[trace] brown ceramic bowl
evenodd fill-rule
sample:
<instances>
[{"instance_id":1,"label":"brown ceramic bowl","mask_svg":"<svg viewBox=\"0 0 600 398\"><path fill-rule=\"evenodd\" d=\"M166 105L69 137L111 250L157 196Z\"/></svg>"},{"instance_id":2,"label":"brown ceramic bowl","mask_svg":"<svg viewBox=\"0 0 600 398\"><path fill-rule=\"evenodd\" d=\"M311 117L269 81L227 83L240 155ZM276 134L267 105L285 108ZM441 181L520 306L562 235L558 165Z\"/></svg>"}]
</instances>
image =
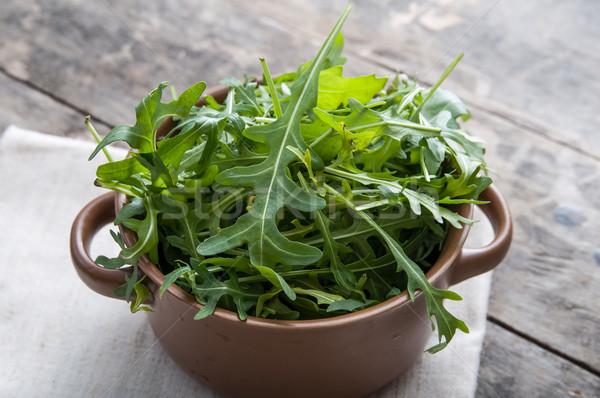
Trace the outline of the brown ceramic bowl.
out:
<instances>
[{"instance_id":1,"label":"brown ceramic bowl","mask_svg":"<svg viewBox=\"0 0 600 398\"><path fill-rule=\"evenodd\" d=\"M227 397L361 397L383 386L408 369L423 352L431 333L431 323L428 318L423 295L418 292L413 303L406 292L376 306L350 314L327 319L293 321L271 320L252 317L240 322L236 313L217 308L213 315L198 321L192 319L202 306L190 295L173 284L159 300L158 288L165 277L145 255L139 262L139 267L155 299L147 304L154 312L147 313L149 323L164 349L179 366L204 385ZM502 261L511 243L512 223L508 207L497 188L492 185L482 193L480 199L491 202L481 207L494 227L495 237L488 246L478 249L463 248L470 227L449 232L440 257L426 276L430 283L439 288L444 288L493 269ZM107 270L95 264L88 254L94 234L103 226L113 221L116 213L123 206L125 197L110 192L90 202L75 219L71 234L71 256L80 278L94 291L112 298L115 287L124 283L128 269ZM462 216L472 218L473 205L462 205L458 210ZM131 231L121 230L128 246L135 244L136 236ZM221 100L224 94L221 88L214 97ZM166 121L162 130L170 129L172 121Z\"/></svg>"}]
</instances>

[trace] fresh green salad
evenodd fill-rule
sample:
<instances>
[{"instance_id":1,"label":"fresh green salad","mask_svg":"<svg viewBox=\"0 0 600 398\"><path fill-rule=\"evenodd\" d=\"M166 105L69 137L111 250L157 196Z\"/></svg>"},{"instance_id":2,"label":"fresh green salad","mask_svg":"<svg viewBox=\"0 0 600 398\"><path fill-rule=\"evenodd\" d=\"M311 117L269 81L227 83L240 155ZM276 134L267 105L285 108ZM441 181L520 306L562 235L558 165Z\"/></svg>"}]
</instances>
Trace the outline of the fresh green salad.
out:
<instances>
[{"instance_id":1,"label":"fresh green salad","mask_svg":"<svg viewBox=\"0 0 600 398\"><path fill-rule=\"evenodd\" d=\"M412 299L418 290L424 295L430 317L435 317L440 344L428 350L436 353L451 340L457 329L468 332L467 326L444 308L443 299L460 300L458 294L433 287L424 276L437 259L448 230L471 222L450 209L448 205L477 202L478 195L490 184L480 142L462 130L456 120L471 116L462 101L455 95L438 87L458 62L459 56L433 87L423 87L401 74L389 81L375 76L344 77L341 28L348 14L346 9L314 58L294 71L272 78L263 59L263 85L249 79L226 78L221 82L230 88L223 104L205 95L206 106L196 106L205 88L205 82L195 84L168 103L161 100L168 83L162 83L137 105L135 126L117 126L100 142L90 159L114 141L125 141L132 149L128 158L98 166L96 185L126 194L128 201L114 221L136 232L137 244L126 248L119 233L112 233L122 249L118 258L99 257L96 262L111 269L131 264L134 272L120 291L131 303L132 310L149 310L140 304L151 295L138 274L137 260L146 253L165 275L161 294L173 283L190 293L203 305L195 319L210 316L217 307L235 311L243 321L249 316L288 320L332 317L371 307L407 290ZM157 137L157 129L168 116L178 123L165 137Z\"/></svg>"}]
</instances>

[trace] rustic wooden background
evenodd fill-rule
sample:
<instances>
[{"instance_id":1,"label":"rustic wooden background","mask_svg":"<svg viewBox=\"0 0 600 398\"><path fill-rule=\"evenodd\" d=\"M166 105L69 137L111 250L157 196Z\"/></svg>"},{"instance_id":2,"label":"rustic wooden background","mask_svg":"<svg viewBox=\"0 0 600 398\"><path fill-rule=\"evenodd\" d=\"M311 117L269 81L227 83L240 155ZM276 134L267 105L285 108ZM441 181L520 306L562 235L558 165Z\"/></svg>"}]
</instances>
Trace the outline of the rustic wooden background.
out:
<instances>
[{"instance_id":1,"label":"rustic wooden background","mask_svg":"<svg viewBox=\"0 0 600 398\"><path fill-rule=\"evenodd\" d=\"M497 184L510 202L516 228L513 246L505 262L495 271L477 393L479 397L599 397L600 392L600 130L600 2L593 0L543 0L532 2L512 0L430 0L426 1L358 0L345 27L347 75L374 73L389 75L399 69L430 85L460 51L466 56L444 85L466 99L474 117L465 126L471 133L487 140L489 166L498 171ZM258 56L266 57L273 72L284 72L311 57L345 5L347 0L256 0L157 1L3 0L0 6L0 131L11 124L52 134L90 140L82 116L90 114L103 135L115 124L133 124L135 104L161 81L171 81L181 90L201 79L212 85L228 75L259 74Z\"/></svg>"}]
</instances>

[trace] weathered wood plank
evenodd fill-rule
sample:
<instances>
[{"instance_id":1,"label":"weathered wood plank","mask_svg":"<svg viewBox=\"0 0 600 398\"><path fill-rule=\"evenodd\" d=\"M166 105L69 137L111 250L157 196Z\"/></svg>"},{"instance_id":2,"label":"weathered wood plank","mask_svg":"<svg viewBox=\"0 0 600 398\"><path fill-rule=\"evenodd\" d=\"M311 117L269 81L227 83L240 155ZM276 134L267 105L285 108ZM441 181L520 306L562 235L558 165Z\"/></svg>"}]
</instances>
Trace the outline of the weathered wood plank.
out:
<instances>
[{"instance_id":1,"label":"weathered wood plank","mask_svg":"<svg viewBox=\"0 0 600 398\"><path fill-rule=\"evenodd\" d=\"M180 91L200 80L206 81L210 87L221 79L232 74L243 79L243 73L256 74L261 70L258 58L267 54L272 71L284 70L283 66L294 67L310 58L317 47L309 45L301 36L283 32L282 28L255 17L250 19L246 12L228 3L212 0L200 4L190 0L171 7L159 2L84 2L66 0L21 2L13 0L3 3L0 17L0 67L22 80L28 81L85 110L112 124L132 123L134 119L133 107L161 81L172 81Z\"/></svg>"},{"instance_id":2,"label":"weathered wood plank","mask_svg":"<svg viewBox=\"0 0 600 398\"><path fill-rule=\"evenodd\" d=\"M129 109L161 80L170 80L182 88L202 79L214 86L221 77L242 72L258 73L257 54L270 56L273 71L285 70L308 58L345 3L291 0L278 2L207 1L200 7L190 0L168 10L165 5L105 3L101 5L64 0L52 2L7 2L0 17L0 65L11 73L56 94L112 123L133 119ZM577 4L546 0L544 5L524 5L515 1L455 2L431 1L416 3L358 3L345 29L349 51L394 69L401 69L432 82L454 54L464 49L468 54L447 84L471 102L519 120L524 124L592 154L600 154L600 137L594 130L600 119L600 114L594 111L600 79L598 24L590 23L600 12L600 7L591 1ZM573 111L565 112L566 104L573 104ZM304 36L312 38L310 45Z\"/></svg>"},{"instance_id":3,"label":"weathered wood plank","mask_svg":"<svg viewBox=\"0 0 600 398\"><path fill-rule=\"evenodd\" d=\"M46 95L20 82L14 80L0 72L0 110L0 132L11 124L49 134L64 136L79 137L92 140L88 132L83 123L84 115L58 102ZM97 123L98 127L105 127L101 123Z\"/></svg>"},{"instance_id":4,"label":"weathered wood plank","mask_svg":"<svg viewBox=\"0 0 600 398\"><path fill-rule=\"evenodd\" d=\"M536 130L542 130L557 140L568 142L586 152L600 156L600 135L596 133L596 126L600 124L600 113L596 111L600 89L600 23L600 3L581 0L570 2L551 0L525 3L517 0L454 1L430 0L421 2L363 1L355 2L355 7L344 29L348 50L385 65L392 70L399 69L433 83L457 53L465 51L465 56L446 85L467 100L516 120ZM267 0L260 0L249 3L243 0L228 0L249 11L259 12L297 32L317 40L327 31L333 18L344 8L346 1L291 0L274 2Z\"/></svg>"},{"instance_id":5,"label":"weathered wood plank","mask_svg":"<svg viewBox=\"0 0 600 398\"><path fill-rule=\"evenodd\" d=\"M520 397L597 397L600 390L600 378L529 342L488 321L487 327L486 338L481 356L481 361L479 371L479 381L475 396L479 398Z\"/></svg>"},{"instance_id":6,"label":"weathered wood plank","mask_svg":"<svg viewBox=\"0 0 600 398\"><path fill-rule=\"evenodd\" d=\"M489 313L494 317L522 332L572 357L579 359L595 369L600 370L600 316L596 308L600 300L600 276L594 254L600 245L598 238L600 234L600 203L597 199L600 194L600 163L570 149L522 132L514 125L498 117L476 110L472 120L466 124L469 130L487 141L489 166L499 171L497 183L509 202L515 223L513 245L505 262L495 271L489 308Z\"/></svg>"}]
</instances>

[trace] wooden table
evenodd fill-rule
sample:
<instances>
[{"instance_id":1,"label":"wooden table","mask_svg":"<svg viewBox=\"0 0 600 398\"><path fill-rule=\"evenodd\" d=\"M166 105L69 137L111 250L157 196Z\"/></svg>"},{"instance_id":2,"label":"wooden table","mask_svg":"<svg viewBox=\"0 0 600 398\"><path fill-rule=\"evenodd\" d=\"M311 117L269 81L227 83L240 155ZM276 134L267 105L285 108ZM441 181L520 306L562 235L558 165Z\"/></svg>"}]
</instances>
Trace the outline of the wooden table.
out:
<instances>
[{"instance_id":1,"label":"wooden table","mask_svg":"<svg viewBox=\"0 0 600 398\"><path fill-rule=\"evenodd\" d=\"M515 221L514 244L505 262L495 271L489 310L487 330L479 374L478 396L600 397L600 131L600 3L592 1L441 0L419 2L358 0L345 27L347 75L374 73L388 76L399 69L431 85L454 56L463 51L466 56L444 85L465 99L473 115L465 128L487 141L489 166L498 171L497 184L509 201ZM266 57L273 72L284 72L311 57L347 2L311 0L260 1L226 0L162 2L141 1L7 0L0 7L0 130L11 124L52 134L90 139L83 125L83 116L89 114L102 134L117 124L134 124L133 106L162 80L172 81L180 91L201 79L214 86L223 76L260 73L259 56Z\"/></svg>"}]
</instances>

